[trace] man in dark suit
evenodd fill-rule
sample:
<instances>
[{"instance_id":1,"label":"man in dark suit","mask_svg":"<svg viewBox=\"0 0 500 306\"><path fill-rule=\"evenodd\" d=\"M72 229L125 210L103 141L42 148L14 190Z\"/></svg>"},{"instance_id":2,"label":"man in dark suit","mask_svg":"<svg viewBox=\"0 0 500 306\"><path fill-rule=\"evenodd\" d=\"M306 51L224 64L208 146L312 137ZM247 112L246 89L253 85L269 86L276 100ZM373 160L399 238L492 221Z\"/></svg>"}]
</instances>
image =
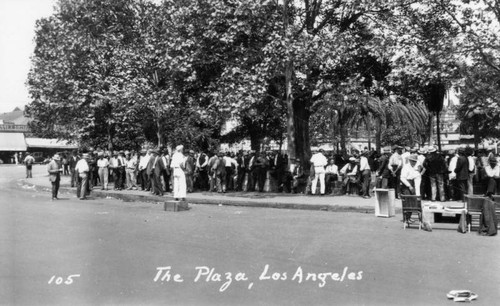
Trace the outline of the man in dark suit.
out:
<instances>
[{"instance_id":1,"label":"man in dark suit","mask_svg":"<svg viewBox=\"0 0 500 306\"><path fill-rule=\"evenodd\" d=\"M162 172L165 168L162 158L160 158L158 150L151 150L151 154L152 154L150 159L146 170L147 174L150 178L151 182L151 193L153 194L162 196L163 194L161 179Z\"/></svg>"},{"instance_id":2,"label":"man in dark suit","mask_svg":"<svg viewBox=\"0 0 500 306\"><path fill-rule=\"evenodd\" d=\"M192 150L190 150L185 162L185 172L186 180L187 192L192 194L193 190L193 181L195 166L195 156L194 158L195 152Z\"/></svg>"},{"instance_id":3,"label":"man in dark suit","mask_svg":"<svg viewBox=\"0 0 500 306\"><path fill-rule=\"evenodd\" d=\"M456 199L458 201L465 201L464 195L467 193L467 184L469 173L469 163L467 157L465 156L465 152L464 148L458 148L458 157L455 169L454 171L456 175L457 190Z\"/></svg>"},{"instance_id":4,"label":"man in dark suit","mask_svg":"<svg viewBox=\"0 0 500 306\"><path fill-rule=\"evenodd\" d=\"M237 177L236 182L235 191L243 191L243 186L246 172L246 168L247 164L246 165L247 160L244 158L247 156L244 156L242 151L239 151L236 158L237 168Z\"/></svg>"},{"instance_id":5,"label":"man in dark suit","mask_svg":"<svg viewBox=\"0 0 500 306\"><path fill-rule=\"evenodd\" d=\"M69 157L69 166L71 178L71 187L75 187L77 183L78 179L78 173L75 172L75 168L77 163L79 159L76 151L73 151L71 157Z\"/></svg>"},{"instance_id":6,"label":"man in dark suit","mask_svg":"<svg viewBox=\"0 0 500 306\"><path fill-rule=\"evenodd\" d=\"M60 183L60 174L62 171L61 163L60 160L60 156L57 154L55 154L50 162L47 167L47 170L49 174L49 180L51 181L52 187L52 200L56 200L59 198L57 197Z\"/></svg>"}]
</instances>

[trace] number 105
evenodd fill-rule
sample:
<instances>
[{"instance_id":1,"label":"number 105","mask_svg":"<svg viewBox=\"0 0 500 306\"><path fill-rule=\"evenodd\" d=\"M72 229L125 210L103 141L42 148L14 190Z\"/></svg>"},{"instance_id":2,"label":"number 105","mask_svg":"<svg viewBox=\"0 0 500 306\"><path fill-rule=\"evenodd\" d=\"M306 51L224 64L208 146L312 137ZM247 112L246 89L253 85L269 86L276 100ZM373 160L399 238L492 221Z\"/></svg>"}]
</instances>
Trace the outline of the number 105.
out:
<instances>
[{"instance_id":1,"label":"number 105","mask_svg":"<svg viewBox=\"0 0 500 306\"><path fill-rule=\"evenodd\" d=\"M53 275L48 282L48 284L52 284L55 283L56 285L60 285L64 283L64 284L69 285L73 283L73 278L80 277L80 274L72 274L74 275L69 275L66 279L65 281L63 277L56 277L56 275Z\"/></svg>"}]
</instances>

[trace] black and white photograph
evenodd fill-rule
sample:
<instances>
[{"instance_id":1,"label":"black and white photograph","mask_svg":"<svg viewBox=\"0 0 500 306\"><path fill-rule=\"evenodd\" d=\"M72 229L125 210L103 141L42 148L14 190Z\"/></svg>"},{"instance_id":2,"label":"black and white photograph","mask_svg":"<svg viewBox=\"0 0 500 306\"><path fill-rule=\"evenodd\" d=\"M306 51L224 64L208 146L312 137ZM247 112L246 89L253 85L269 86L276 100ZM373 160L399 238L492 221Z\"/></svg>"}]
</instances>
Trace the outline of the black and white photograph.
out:
<instances>
[{"instance_id":1,"label":"black and white photograph","mask_svg":"<svg viewBox=\"0 0 500 306\"><path fill-rule=\"evenodd\" d=\"M500 245L497 234L500 215L500 0L0 0L0 305L274 305L383 305L500 305Z\"/></svg>"}]
</instances>

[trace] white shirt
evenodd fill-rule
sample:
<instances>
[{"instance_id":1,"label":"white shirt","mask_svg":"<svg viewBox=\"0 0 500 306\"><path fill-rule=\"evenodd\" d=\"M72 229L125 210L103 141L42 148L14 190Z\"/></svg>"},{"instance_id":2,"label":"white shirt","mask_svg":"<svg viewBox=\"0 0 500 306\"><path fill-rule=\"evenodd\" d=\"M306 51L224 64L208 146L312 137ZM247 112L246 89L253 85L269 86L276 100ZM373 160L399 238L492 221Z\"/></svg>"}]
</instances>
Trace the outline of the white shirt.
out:
<instances>
[{"instance_id":1,"label":"white shirt","mask_svg":"<svg viewBox=\"0 0 500 306\"><path fill-rule=\"evenodd\" d=\"M170 160L170 156L168 155L165 155L161 156L161 158L164 164L165 168L168 168L169 166Z\"/></svg>"},{"instance_id":2,"label":"white shirt","mask_svg":"<svg viewBox=\"0 0 500 306\"><path fill-rule=\"evenodd\" d=\"M233 164L236 169L238 165L236 161L236 160L229 156L224 156L223 158L225 162L225 167L231 167Z\"/></svg>"},{"instance_id":3,"label":"white shirt","mask_svg":"<svg viewBox=\"0 0 500 306\"><path fill-rule=\"evenodd\" d=\"M314 167L322 167L326 166L328 162L325 156L321 153L315 153L311 158L310 162L313 163Z\"/></svg>"},{"instance_id":4,"label":"white shirt","mask_svg":"<svg viewBox=\"0 0 500 306\"><path fill-rule=\"evenodd\" d=\"M79 172L77 173L82 173L90 171L89 170L89 166L86 160L82 158L77 163L75 167L75 171Z\"/></svg>"},{"instance_id":5,"label":"white shirt","mask_svg":"<svg viewBox=\"0 0 500 306\"><path fill-rule=\"evenodd\" d=\"M134 156L134 158L129 159L131 160L126 161L126 168L131 169L135 169L137 164L137 160Z\"/></svg>"},{"instance_id":6,"label":"white shirt","mask_svg":"<svg viewBox=\"0 0 500 306\"><path fill-rule=\"evenodd\" d=\"M143 170L146 169L149 162L151 156L146 154L147 155L141 156L139 163L139 170Z\"/></svg>"},{"instance_id":7,"label":"white shirt","mask_svg":"<svg viewBox=\"0 0 500 306\"><path fill-rule=\"evenodd\" d=\"M183 154L179 152L175 152L172 157L171 163L170 167L174 169L176 168L180 168L182 163L184 163L185 159L184 155Z\"/></svg>"},{"instance_id":8,"label":"white shirt","mask_svg":"<svg viewBox=\"0 0 500 306\"><path fill-rule=\"evenodd\" d=\"M456 173L454 172L455 170L458 158L456 155L452 157L449 164L448 169L450 171L449 175L449 179L451 180L456 178Z\"/></svg>"},{"instance_id":9,"label":"white shirt","mask_svg":"<svg viewBox=\"0 0 500 306\"><path fill-rule=\"evenodd\" d=\"M326 168L326 173L333 174L337 174L338 176L338 166L334 164L332 165L328 165Z\"/></svg>"},{"instance_id":10,"label":"white shirt","mask_svg":"<svg viewBox=\"0 0 500 306\"><path fill-rule=\"evenodd\" d=\"M399 167L403 165L403 161L401 155L400 155L397 153L393 153L389 159L388 168L391 170L393 170L393 168L392 166L394 165Z\"/></svg>"},{"instance_id":11,"label":"white shirt","mask_svg":"<svg viewBox=\"0 0 500 306\"><path fill-rule=\"evenodd\" d=\"M98 159L97 162L97 166L100 168L108 167L109 165L109 161L105 158L101 159Z\"/></svg>"},{"instance_id":12,"label":"white shirt","mask_svg":"<svg viewBox=\"0 0 500 306\"><path fill-rule=\"evenodd\" d=\"M361 156L360 161L360 169L358 170L362 171L367 170L371 170L369 165L368 160L365 156Z\"/></svg>"},{"instance_id":13,"label":"white shirt","mask_svg":"<svg viewBox=\"0 0 500 306\"><path fill-rule=\"evenodd\" d=\"M351 172L347 173L348 169L350 165L350 163L348 163L340 170L341 174L345 175L352 176L357 174L358 166L359 165L354 165Z\"/></svg>"},{"instance_id":14,"label":"white shirt","mask_svg":"<svg viewBox=\"0 0 500 306\"><path fill-rule=\"evenodd\" d=\"M484 168L488 177L499 177L500 175L500 167L497 165L493 168L492 169L490 165L488 165Z\"/></svg>"},{"instance_id":15,"label":"white shirt","mask_svg":"<svg viewBox=\"0 0 500 306\"><path fill-rule=\"evenodd\" d=\"M418 165L416 163L414 167L412 167L410 163L408 163L404 165L401 172L401 181L408 180L413 180L417 178L421 177L421 175L418 169Z\"/></svg>"},{"instance_id":16,"label":"white shirt","mask_svg":"<svg viewBox=\"0 0 500 306\"><path fill-rule=\"evenodd\" d=\"M475 164L476 160L475 157L471 156L468 156L469 166L469 170L470 172L474 172L475 170Z\"/></svg>"},{"instance_id":17,"label":"white shirt","mask_svg":"<svg viewBox=\"0 0 500 306\"><path fill-rule=\"evenodd\" d=\"M410 157L411 153L409 152L405 152L401 154L401 158L403 162L403 165L406 164L410 163L409 162L408 158Z\"/></svg>"}]
</instances>

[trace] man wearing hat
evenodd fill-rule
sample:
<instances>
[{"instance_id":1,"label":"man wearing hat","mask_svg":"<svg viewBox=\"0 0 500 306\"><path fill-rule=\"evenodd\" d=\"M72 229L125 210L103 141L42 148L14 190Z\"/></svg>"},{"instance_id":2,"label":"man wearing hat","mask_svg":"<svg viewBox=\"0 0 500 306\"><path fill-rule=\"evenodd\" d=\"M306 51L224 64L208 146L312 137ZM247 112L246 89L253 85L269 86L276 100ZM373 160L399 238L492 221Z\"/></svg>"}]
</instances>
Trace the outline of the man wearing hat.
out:
<instances>
[{"instance_id":1,"label":"man wearing hat","mask_svg":"<svg viewBox=\"0 0 500 306\"><path fill-rule=\"evenodd\" d=\"M498 186L499 188L500 178L500 168L498 164L498 162L495 156L493 155L492 155L488 157L488 163L485 167L484 169L486 174L486 192L485 196L490 197L490 196L495 194L499 191Z\"/></svg>"},{"instance_id":2,"label":"man wearing hat","mask_svg":"<svg viewBox=\"0 0 500 306\"><path fill-rule=\"evenodd\" d=\"M89 173L89 167L88 163L89 155L88 153L84 153L81 158L77 163L75 167L75 170L78 175L77 190L77 196L80 200L84 200L89 193L88 183Z\"/></svg>"},{"instance_id":3,"label":"man wearing hat","mask_svg":"<svg viewBox=\"0 0 500 306\"><path fill-rule=\"evenodd\" d=\"M360 159L359 169L361 177L362 191L362 195L365 199L370 198L369 189L370 189L371 177L371 169L368 158L369 152L370 151L364 151L361 156Z\"/></svg>"},{"instance_id":4,"label":"man wearing hat","mask_svg":"<svg viewBox=\"0 0 500 306\"><path fill-rule=\"evenodd\" d=\"M382 156L379 158L378 163L378 168L376 172L377 182L377 187L380 188L387 189L388 187L388 182L391 177L391 176L388 165L391 152L391 148L389 146L385 146L387 147L382 148Z\"/></svg>"},{"instance_id":5,"label":"man wearing hat","mask_svg":"<svg viewBox=\"0 0 500 306\"><path fill-rule=\"evenodd\" d=\"M151 156L149 155L147 150L146 149L142 149L138 167L139 173L140 178L141 176L141 190L145 191L149 191L150 189L150 182L149 178L147 174L147 167Z\"/></svg>"},{"instance_id":6,"label":"man wearing hat","mask_svg":"<svg viewBox=\"0 0 500 306\"><path fill-rule=\"evenodd\" d=\"M146 170L151 182L151 194L163 196L163 191L161 183L161 175L162 171L165 167L162 160L159 155L159 151L154 148L151 152L151 156Z\"/></svg>"},{"instance_id":7,"label":"man wearing hat","mask_svg":"<svg viewBox=\"0 0 500 306\"><path fill-rule=\"evenodd\" d=\"M311 189L311 193L314 195L316 192L317 184L319 178L320 186L320 191L321 195L325 195L325 168L328 163L327 159L324 155L324 151L323 149L319 149L318 153L314 154L311 158L310 161L312 165L314 168L314 177L312 181Z\"/></svg>"},{"instance_id":8,"label":"man wearing hat","mask_svg":"<svg viewBox=\"0 0 500 306\"><path fill-rule=\"evenodd\" d=\"M132 155L130 151L125 151L126 165L126 170L125 168L126 174L126 182L127 188L128 190L137 189L136 180L136 175L137 161L136 157Z\"/></svg>"},{"instance_id":9,"label":"man wearing hat","mask_svg":"<svg viewBox=\"0 0 500 306\"><path fill-rule=\"evenodd\" d=\"M160 157L162 160L164 168L162 171L161 175L163 179L165 186L163 190L166 192L170 192L170 180L171 176L170 165L170 156L168 151L165 147L161 152L161 156Z\"/></svg>"},{"instance_id":10,"label":"man wearing hat","mask_svg":"<svg viewBox=\"0 0 500 306\"><path fill-rule=\"evenodd\" d=\"M102 190L106 190L108 189L109 169L109 161L104 157L104 153L105 152L101 151L97 154L98 159L97 161L98 173L100 180L101 184L101 188Z\"/></svg>"},{"instance_id":11,"label":"man wearing hat","mask_svg":"<svg viewBox=\"0 0 500 306\"><path fill-rule=\"evenodd\" d=\"M455 169L454 171L456 175L457 188L456 201L465 201L465 197L464 197L467 192L467 184L469 173L469 162L465 154L465 148L458 148L458 156Z\"/></svg>"},{"instance_id":12,"label":"man wearing hat","mask_svg":"<svg viewBox=\"0 0 500 306\"><path fill-rule=\"evenodd\" d=\"M116 169L115 167L116 174L115 179L116 177L114 189L119 190L120 190L124 189L126 176L125 171L126 164L126 160L124 156L124 151L122 150L118 152L118 156L116 158Z\"/></svg>"},{"instance_id":13,"label":"man wearing hat","mask_svg":"<svg viewBox=\"0 0 500 306\"><path fill-rule=\"evenodd\" d=\"M354 156L350 156L352 157L349 157L349 161L340 171L340 172L343 176L343 186L342 184L343 193L347 194L351 194L355 192L357 192L358 188L359 181L358 180L358 175L359 169Z\"/></svg>"},{"instance_id":14,"label":"man wearing hat","mask_svg":"<svg viewBox=\"0 0 500 306\"><path fill-rule=\"evenodd\" d=\"M186 158L185 165L185 172L186 180L187 192L192 194L193 190L193 182L195 166L195 153L193 150L189 150L189 152Z\"/></svg>"},{"instance_id":15,"label":"man wearing hat","mask_svg":"<svg viewBox=\"0 0 500 306\"><path fill-rule=\"evenodd\" d=\"M30 152L28 152L26 158L25 156L24 162L26 169L26 178L32 178L32 167L35 161L34 157L32 156Z\"/></svg>"},{"instance_id":16,"label":"man wearing hat","mask_svg":"<svg viewBox=\"0 0 500 306\"><path fill-rule=\"evenodd\" d=\"M51 181L52 187L52 200L54 200L58 199L58 193L60 182L60 175L62 171L61 161L60 160L60 156L57 154L55 154L52 159L50 163L47 166L47 170L49 174L49 180Z\"/></svg>"},{"instance_id":17,"label":"man wearing hat","mask_svg":"<svg viewBox=\"0 0 500 306\"><path fill-rule=\"evenodd\" d=\"M420 166L416 163L418 163L418 158L416 154L411 154L408 158L408 163L404 165L402 169L400 178L401 182L401 194L411 195L415 195L420 196L420 191L421 177Z\"/></svg>"},{"instance_id":18,"label":"man wearing hat","mask_svg":"<svg viewBox=\"0 0 500 306\"><path fill-rule=\"evenodd\" d=\"M69 164L71 179L71 184L70 182L71 187L75 187L77 183L78 179L78 175L75 170L76 165L79 159L76 149L72 153L71 157L69 159Z\"/></svg>"},{"instance_id":19,"label":"man wearing hat","mask_svg":"<svg viewBox=\"0 0 500 306\"><path fill-rule=\"evenodd\" d=\"M400 190L400 178L401 172L403 165L403 160L401 154L402 154L401 149L403 148L397 145L393 147L393 153L389 159L388 168L391 174L389 182L388 181L389 188L394 188L395 192L396 198L399 198Z\"/></svg>"}]
</instances>

